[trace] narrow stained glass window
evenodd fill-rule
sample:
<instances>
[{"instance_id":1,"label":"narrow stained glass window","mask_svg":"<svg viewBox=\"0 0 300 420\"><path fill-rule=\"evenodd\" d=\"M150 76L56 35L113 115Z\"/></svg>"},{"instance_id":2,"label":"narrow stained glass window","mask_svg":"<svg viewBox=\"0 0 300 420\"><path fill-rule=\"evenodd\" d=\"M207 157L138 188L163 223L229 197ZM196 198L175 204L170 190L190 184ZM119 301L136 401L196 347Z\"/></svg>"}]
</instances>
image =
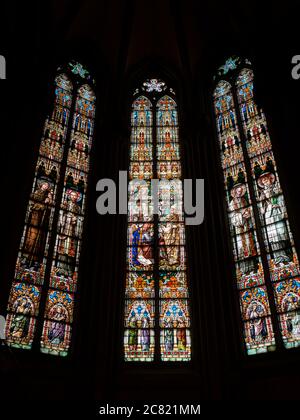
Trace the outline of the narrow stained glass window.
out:
<instances>
[{"instance_id":1,"label":"narrow stained glass window","mask_svg":"<svg viewBox=\"0 0 300 420\"><path fill-rule=\"evenodd\" d=\"M183 361L190 359L191 346L190 339L190 325L188 293L186 274L185 241L185 229L183 207L183 194L181 178L181 167L178 131L178 119L176 102L168 96L164 96L158 102L156 107L157 111L156 126L157 174L160 181L159 192L158 238L159 252L159 282L160 340L161 356L162 360Z\"/></svg>"},{"instance_id":2,"label":"narrow stained glass window","mask_svg":"<svg viewBox=\"0 0 300 420\"><path fill-rule=\"evenodd\" d=\"M249 68L242 68L245 63L248 67L251 62L236 58L230 69L221 67L219 73L221 79L214 90L214 103L221 159L224 176L228 214L236 272L236 279L244 328L244 336L248 355L274 350L276 343L282 339L285 347L294 347L300 345L300 316L297 310L300 301L299 264L288 220L283 194L281 189L266 120L263 112L255 103L253 91L253 71ZM275 327L282 333L275 337ZM279 321L279 330L275 324Z\"/></svg>"},{"instance_id":3,"label":"narrow stained glass window","mask_svg":"<svg viewBox=\"0 0 300 420\"><path fill-rule=\"evenodd\" d=\"M145 181L142 183L130 183L129 192L128 228L127 268L125 310L125 333L124 340L126 360L154 361L155 288L154 281L154 230L150 182L153 176L153 114L151 101L143 96L141 96L133 102L131 121L130 160L129 180ZM135 196L137 206L131 205Z\"/></svg>"},{"instance_id":4,"label":"narrow stained glass window","mask_svg":"<svg viewBox=\"0 0 300 420\"><path fill-rule=\"evenodd\" d=\"M221 81L215 90L214 97L215 110L216 114L220 149L224 176L228 217L235 264L237 286L239 290L239 296L246 344L248 351L267 349L270 345L275 343L270 315L270 311L258 241L252 203L250 197L248 179L241 142L231 86L227 81ZM261 334L253 334L253 328L261 329Z\"/></svg>"},{"instance_id":5,"label":"narrow stained glass window","mask_svg":"<svg viewBox=\"0 0 300 420\"><path fill-rule=\"evenodd\" d=\"M61 172L61 166L66 139L68 124L72 102L73 88L71 81L65 74L59 74L55 80L55 103L51 117L45 121L45 129L40 147L32 190L27 209L24 230L21 241L19 254L16 265L15 276L8 302L8 313L6 327L6 340L10 345L27 349L31 348L36 327L36 317L38 316L42 287L45 282L45 273L51 235L53 229L52 225L55 207L57 203L57 189Z\"/></svg>"},{"instance_id":6,"label":"narrow stained glass window","mask_svg":"<svg viewBox=\"0 0 300 420\"><path fill-rule=\"evenodd\" d=\"M95 96L89 85L82 85L78 90L76 100L66 166L62 199L60 206L55 244L50 276L50 288L48 292L45 313L45 321L42 335L41 348L43 352L54 354L66 355L70 344L71 326L73 319L73 311L75 294L77 286L78 268L86 203L86 194L89 166L89 157L92 143L95 109Z\"/></svg>"},{"instance_id":7,"label":"narrow stained glass window","mask_svg":"<svg viewBox=\"0 0 300 420\"><path fill-rule=\"evenodd\" d=\"M126 361L152 361L157 358L166 361L190 361L191 354L190 327L188 291L186 275L185 242L185 231L182 201L181 166L178 133L178 120L176 102L171 96L167 96L165 83L156 79L152 79L143 84L142 90L152 94L139 96L133 103L131 117L130 168L128 231L127 270L125 296L125 322L124 349ZM154 214L151 181L154 178L159 180L158 193L158 214Z\"/></svg>"},{"instance_id":8,"label":"narrow stained glass window","mask_svg":"<svg viewBox=\"0 0 300 420\"><path fill-rule=\"evenodd\" d=\"M300 291L299 264L290 227L283 193L280 183L265 116L262 110L256 105L253 93L253 70L244 68L239 74L236 82L238 99L246 141L247 151L250 162L252 179L262 232L263 244L266 253L270 278L272 283L276 309L280 322L280 327L284 344L288 348L300 345Z\"/></svg>"},{"instance_id":9,"label":"narrow stained glass window","mask_svg":"<svg viewBox=\"0 0 300 420\"><path fill-rule=\"evenodd\" d=\"M85 198L89 165L89 155L93 132L95 105L95 97L91 88L85 81L92 82L90 75L79 63L72 62L63 68L59 67L54 86L54 105L50 116L46 119L38 156L32 190L27 208L24 228L7 308L8 312L6 326L6 341L11 346L26 349L31 348L41 327L44 312L45 320L41 343L41 350L52 354L67 355L71 334L70 326L73 317L74 295L76 291L78 265L84 216ZM84 71L84 75L77 72L78 66Z\"/></svg>"}]
</instances>

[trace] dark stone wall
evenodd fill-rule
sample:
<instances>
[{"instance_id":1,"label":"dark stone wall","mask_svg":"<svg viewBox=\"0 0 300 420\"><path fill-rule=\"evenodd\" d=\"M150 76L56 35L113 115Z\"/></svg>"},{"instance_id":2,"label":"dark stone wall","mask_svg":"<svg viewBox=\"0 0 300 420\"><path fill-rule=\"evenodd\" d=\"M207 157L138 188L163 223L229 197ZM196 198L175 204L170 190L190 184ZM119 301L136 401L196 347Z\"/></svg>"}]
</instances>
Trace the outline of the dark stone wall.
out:
<instances>
[{"instance_id":1,"label":"dark stone wall","mask_svg":"<svg viewBox=\"0 0 300 420\"><path fill-rule=\"evenodd\" d=\"M131 1L67 1L47 2L8 8L2 50L7 59L7 81L1 82L2 172L2 220L1 237L4 247L0 269L0 313L4 313L14 269L43 123L49 108L49 93L57 65L73 57L86 65L95 76L97 83L97 111L86 223L81 261L79 296L75 311L73 344L70 356L64 359L43 355L36 348L32 352L0 348L1 391L8 399L16 385L21 391L25 399L90 399L149 400L262 399L299 398L299 349L246 358L243 350L238 303L232 273L233 267L224 202L223 184L215 133L211 95L215 70L231 54L250 57L255 69L258 99L267 115L282 184L284 189L292 228L298 248L300 239L299 161L299 106L300 81L291 80L291 57L297 53L293 12L288 6L268 8L254 1L246 7L240 1L220 6L215 2L154 2L150 11L145 2ZM95 184L102 177L118 179L118 171L128 169L129 111L132 90L142 79L154 74L162 78L176 90L179 109L184 174L186 178L205 178L205 221L201 226L187 227L187 248L192 305L193 360L190 364L127 365L122 362L122 325L126 238L126 215L100 216L95 211L96 197ZM291 22L288 31L283 31L281 21Z\"/></svg>"}]
</instances>

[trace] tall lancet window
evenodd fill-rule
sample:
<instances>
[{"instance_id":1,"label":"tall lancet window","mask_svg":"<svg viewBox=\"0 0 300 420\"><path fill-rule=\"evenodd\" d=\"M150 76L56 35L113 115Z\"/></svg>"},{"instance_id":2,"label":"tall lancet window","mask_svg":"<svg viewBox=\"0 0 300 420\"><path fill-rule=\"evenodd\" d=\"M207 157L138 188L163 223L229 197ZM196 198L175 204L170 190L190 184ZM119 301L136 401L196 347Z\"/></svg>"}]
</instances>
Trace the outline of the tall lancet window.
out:
<instances>
[{"instance_id":1,"label":"tall lancet window","mask_svg":"<svg viewBox=\"0 0 300 420\"><path fill-rule=\"evenodd\" d=\"M71 327L77 282L79 258L84 218L89 160L93 132L95 108L95 96L93 92L93 81L87 70L79 63L71 61L68 65L58 68L53 90L54 94L54 103L51 114L46 118L37 161L34 180L25 218L25 224L16 265L15 273L9 298L6 328L6 339L8 344L13 347L29 349L41 342L41 352L67 356L71 338Z\"/></svg>"},{"instance_id":2,"label":"tall lancet window","mask_svg":"<svg viewBox=\"0 0 300 420\"><path fill-rule=\"evenodd\" d=\"M300 291L299 264L289 223L283 194L280 183L265 116L262 110L256 105L253 86L254 75L249 61L235 57L228 60L218 71L219 80L214 91L214 103L222 166L224 175L226 197L233 252L235 263L235 275L244 327L244 336L248 355L274 350L278 347L296 347L300 345Z\"/></svg>"},{"instance_id":3,"label":"tall lancet window","mask_svg":"<svg viewBox=\"0 0 300 420\"><path fill-rule=\"evenodd\" d=\"M125 294L125 309L124 356L126 361L188 361L191 357L190 321L189 308L189 295L186 275L185 230L182 196L181 169L177 108L174 91L168 88L164 82L156 79L145 81L142 88L135 91L136 98L133 102L131 116L130 162L129 175L130 181L129 190L127 268ZM158 188L151 184L151 179L158 180ZM154 191L158 192L155 206Z\"/></svg>"}]
</instances>

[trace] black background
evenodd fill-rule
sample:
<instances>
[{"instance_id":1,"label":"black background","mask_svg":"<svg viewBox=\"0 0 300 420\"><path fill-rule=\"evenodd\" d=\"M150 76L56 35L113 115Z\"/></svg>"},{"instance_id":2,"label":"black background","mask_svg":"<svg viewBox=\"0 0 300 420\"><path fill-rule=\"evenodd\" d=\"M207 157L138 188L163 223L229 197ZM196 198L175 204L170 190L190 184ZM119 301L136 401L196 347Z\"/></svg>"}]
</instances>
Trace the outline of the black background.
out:
<instances>
[{"instance_id":1,"label":"black background","mask_svg":"<svg viewBox=\"0 0 300 420\"><path fill-rule=\"evenodd\" d=\"M211 99L214 71L231 55L246 56L252 61L256 77L256 95L267 116L282 185L284 189L292 228L298 250L300 242L299 157L300 127L300 81L291 78L292 56L300 54L299 27L296 2L228 1L135 1L57 0L38 2L7 2L1 14L0 52L7 60L7 79L0 82L2 196L1 219L0 314L4 314L18 249L43 124L50 105L51 86L57 66L73 58L87 66L94 75L97 82L97 112L86 228L82 256L79 300L76 308L74 337L71 355L65 359L41 355L37 348L31 352L3 349L0 353L1 390L4 398L16 398L12 390L18 388L18 398L75 400L172 400L181 401L192 400L282 399L299 398L299 349L251 357L244 356L238 305L232 278L231 251L224 209L222 180L216 144ZM104 177L118 180L118 171L128 169L129 109L132 90L150 76L160 77L176 90L180 114L185 178L205 178L206 197L204 225L187 228L187 243L193 311L193 361L189 364L153 365L123 364L122 359L122 297L125 264L126 216L98 216L95 210L97 180Z\"/></svg>"}]
</instances>

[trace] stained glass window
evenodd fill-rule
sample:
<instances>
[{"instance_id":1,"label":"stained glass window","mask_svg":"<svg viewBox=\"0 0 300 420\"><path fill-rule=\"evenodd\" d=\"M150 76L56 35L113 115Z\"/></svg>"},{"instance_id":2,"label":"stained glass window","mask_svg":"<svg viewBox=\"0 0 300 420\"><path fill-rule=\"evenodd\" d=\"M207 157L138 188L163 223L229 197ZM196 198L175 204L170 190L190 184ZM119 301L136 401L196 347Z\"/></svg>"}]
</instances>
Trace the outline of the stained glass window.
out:
<instances>
[{"instance_id":1,"label":"stained glass window","mask_svg":"<svg viewBox=\"0 0 300 420\"><path fill-rule=\"evenodd\" d=\"M42 352L65 355L69 347L75 294L77 286L78 270L86 201L86 194L89 166L89 157L92 143L95 109L95 95L89 85L82 85L78 90L76 98L65 173L62 199L60 205L56 237L50 276L50 287L48 291L45 314L45 319L41 343Z\"/></svg>"},{"instance_id":2,"label":"stained glass window","mask_svg":"<svg viewBox=\"0 0 300 420\"><path fill-rule=\"evenodd\" d=\"M254 95L253 72L249 66L250 62L239 59L238 64L229 75L218 82L214 92L214 103L220 152L224 178L229 222L236 270L235 275L244 327L244 337L248 354L254 354L273 350L283 342L286 348L300 346L299 283L299 264L288 219L284 198L280 183L265 116L262 110L256 104ZM276 330L281 332L277 338Z\"/></svg>"},{"instance_id":3,"label":"stained glass window","mask_svg":"<svg viewBox=\"0 0 300 420\"><path fill-rule=\"evenodd\" d=\"M78 272L78 268L86 198L87 177L89 168L89 159L94 125L95 99L91 86L84 83L87 70L77 63L82 72L75 77L71 75L73 71L71 65L58 69L58 75L55 80L54 90L55 98L52 113L46 119L37 162L32 190L27 208L24 230L21 241L14 278L8 302L8 313L6 327L6 339L8 344L14 347L30 349L36 336L35 332L44 315L45 320L41 340L41 351L59 355L67 355L71 337L71 327ZM74 91L75 87L77 90L75 99Z\"/></svg>"},{"instance_id":4,"label":"stained glass window","mask_svg":"<svg viewBox=\"0 0 300 420\"><path fill-rule=\"evenodd\" d=\"M144 82L142 90L154 93L150 96L143 95L134 100L132 107L131 120L130 160L129 177L131 181L129 185L129 201L127 267L125 294L125 315L124 352L126 361L152 361L158 359L165 361L188 361L191 357L190 321L189 312L189 297L186 273L185 240L185 230L182 200L181 169L177 108L175 100L169 95L160 96L167 90L165 83L156 79L151 79L151 83ZM158 194L158 214L153 211L153 190L150 183L153 178L159 179ZM153 94L161 93L157 99Z\"/></svg>"}]
</instances>

